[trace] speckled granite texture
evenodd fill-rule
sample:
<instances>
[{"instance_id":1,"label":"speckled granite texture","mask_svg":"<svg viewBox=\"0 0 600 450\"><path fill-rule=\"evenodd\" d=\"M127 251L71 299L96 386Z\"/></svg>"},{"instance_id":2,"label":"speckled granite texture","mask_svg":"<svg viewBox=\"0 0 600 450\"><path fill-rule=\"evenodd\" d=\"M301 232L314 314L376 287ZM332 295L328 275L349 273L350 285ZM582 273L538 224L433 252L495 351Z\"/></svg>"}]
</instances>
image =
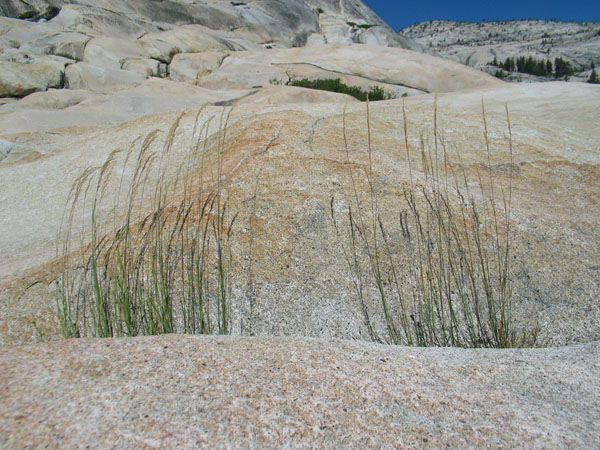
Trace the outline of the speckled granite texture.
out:
<instances>
[{"instance_id":1,"label":"speckled granite texture","mask_svg":"<svg viewBox=\"0 0 600 450\"><path fill-rule=\"evenodd\" d=\"M23 347L0 348L0 448L422 448L597 448L600 443L600 372L599 343L533 350L474 350L394 347L339 340L170 336L112 340L77 340Z\"/></svg>"}]
</instances>

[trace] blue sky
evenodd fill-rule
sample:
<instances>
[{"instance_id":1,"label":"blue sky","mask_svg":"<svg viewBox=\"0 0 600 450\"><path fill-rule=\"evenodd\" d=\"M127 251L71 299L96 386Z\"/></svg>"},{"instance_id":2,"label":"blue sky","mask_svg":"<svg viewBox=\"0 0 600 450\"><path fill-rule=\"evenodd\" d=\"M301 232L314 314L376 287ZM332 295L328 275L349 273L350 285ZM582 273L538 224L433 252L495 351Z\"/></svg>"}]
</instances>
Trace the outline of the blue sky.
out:
<instances>
[{"instance_id":1,"label":"blue sky","mask_svg":"<svg viewBox=\"0 0 600 450\"><path fill-rule=\"evenodd\" d=\"M453 1L443 0L422 0L415 2L407 2L400 0L362 0L395 30L420 22L432 19L461 20L478 22L484 19L491 20L501 20L535 18L536 19L550 19L584 21L600 21L600 2L596 0L505 0L492 2L457 0Z\"/></svg>"}]
</instances>

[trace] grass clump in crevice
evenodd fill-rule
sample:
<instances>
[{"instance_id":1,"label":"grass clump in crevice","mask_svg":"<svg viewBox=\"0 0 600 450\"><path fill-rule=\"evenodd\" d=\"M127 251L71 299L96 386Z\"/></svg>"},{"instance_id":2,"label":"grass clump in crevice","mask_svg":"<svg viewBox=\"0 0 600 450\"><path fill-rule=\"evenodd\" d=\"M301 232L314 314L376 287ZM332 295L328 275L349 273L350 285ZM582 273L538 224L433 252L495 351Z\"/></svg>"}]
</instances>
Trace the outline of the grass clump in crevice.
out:
<instances>
[{"instance_id":1,"label":"grass clump in crevice","mask_svg":"<svg viewBox=\"0 0 600 450\"><path fill-rule=\"evenodd\" d=\"M216 149L207 148L210 119L199 125L200 110L196 116L193 134L195 140L184 162L173 176L167 176L171 164L169 159L183 115L179 116L168 132L160 151L152 151L160 133L156 130L135 141L125 155L123 169L132 165L133 174L127 188L121 175L113 207L114 215L112 230L105 231L101 205L111 201L107 193L111 185L120 151L113 151L101 167L87 169L73 184L63 221L60 255L63 259L63 269L58 284L58 314L63 336L68 338L88 336L101 337L151 335L170 333L228 334L231 327L230 285L231 237L235 216L230 216L222 179L222 168L228 115L222 116ZM75 216L78 208L89 213L89 224L82 234L90 239L89 245L75 245ZM203 180L204 158L212 149L216 152L217 175L215 180ZM124 188L126 200L124 206L118 202Z\"/></svg>"},{"instance_id":2,"label":"grass clump in crevice","mask_svg":"<svg viewBox=\"0 0 600 450\"><path fill-rule=\"evenodd\" d=\"M337 233L346 244L343 249L369 334L374 341L405 345L509 348L535 345L538 330L517 330L512 313L511 260L511 218L513 147L510 120L507 107L508 156L510 160L509 187L498 188L492 175L491 152L484 108L482 112L487 163L482 174L477 170L475 187L470 183L457 151L458 164L451 162L445 141L437 129L437 101L433 121L433 145L427 146L421 135L421 172L412 167L409 151L406 111L403 104L404 139L410 179L400 185L396 211L392 214L399 219L393 232L383 218L373 168L369 106L367 102L368 163L362 174L352 169L346 136L345 111L343 126L348 168L352 183L352 198L348 199L347 217L339 217L332 198L331 215ZM368 293L373 293L379 300L387 337L383 338L376 331L367 303ZM366 198L361 198L360 181L366 184Z\"/></svg>"},{"instance_id":3,"label":"grass clump in crevice","mask_svg":"<svg viewBox=\"0 0 600 450\"><path fill-rule=\"evenodd\" d=\"M365 30L378 26L374 24L359 24L355 22L349 21L346 24L354 28L366 29Z\"/></svg>"},{"instance_id":4,"label":"grass clump in crevice","mask_svg":"<svg viewBox=\"0 0 600 450\"><path fill-rule=\"evenodd\" d=\"M293 86L340 93L349 95L361 101L377 101L393 99L394 97L386 92L381 86L370 86L367 92L356 86L349 86L338 78L336 79L319 79L311 80L307 79L293 80L286 84Z\"/></svg>"}]
</instances>

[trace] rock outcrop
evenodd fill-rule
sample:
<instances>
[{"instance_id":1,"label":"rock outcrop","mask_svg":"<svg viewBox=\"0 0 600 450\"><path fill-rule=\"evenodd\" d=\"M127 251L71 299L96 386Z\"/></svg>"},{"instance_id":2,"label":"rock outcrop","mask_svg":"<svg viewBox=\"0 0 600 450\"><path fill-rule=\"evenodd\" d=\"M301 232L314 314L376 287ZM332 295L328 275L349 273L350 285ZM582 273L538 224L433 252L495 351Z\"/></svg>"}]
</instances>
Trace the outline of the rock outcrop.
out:
<instances>
[{"instance_id":1,"label":"rock outcrop","mask_svg":"<svg viewBox=\"0 0 600 450\"><path fill-rule=\"evenodd\" d=\"M36 337L32 319L48 338L58 331L52 313L58 266L47 266L55 256L62 211L73 182L89 166L101 166L113 150L129 148L132 143L156 129L166 133L181 113L170 109L184 108L170 167L176 167L189 151L198 107L189 106L226 101L234 107L228 122L223 175L231 189L231 208L238 213L235 256L234 334L299 335L369 339L342 252L343 244L335 234L329 211L332 196L342 209L352 197L342 126L345 120L351 161L361 167L368 163L366 110L363 104L346 100L344 95L297 94L303 89L282 86L258 91L220 91L165 80L147 81L136 89L107 96L83 94L70 97L59 95L62 91L35 94L28 105L8 104L0 124L6 128L1 137L16 144L0 167L4 231L0 243L3 259L0 264L4 318L0 331L4 343L26 342ZM599 290L596 259L599 239L595 204L598 185L598 155L594 148L599 137L593 120L599 92L595 85L558 83L531 85L505 85L438 95L438 126L448 146L449 158L477 179L475 168L487 165L481 109L484 99L498 187L507 190L509 160L504 104L508 104L513 125L512 234L515 319L528 327L541 326L540 343L557 344L584 342L600 338L597 297ZM399 225L394 220L398 191L408 176L402 121L402 99L370 104L373 170L381 184L380 208L393 233ZM405 98L412 168L420 167L420 139L433 139L433 97L424 95ZM216 128L228 106L206 106L199 117L200 123L210 122ZM369 307L378 321L382 318L376 296L372 296ZM117 184L106 187L108 207ZM565 263L557 270L547 268L548 260ZM384 322L378 322L379 333L385 335Z\"/></svg>"},{"instance_id":2,"label":"rock outcrop","mask_svg":"<svg viewBox=\"0 0 600 450\"><path fill-rule=\"evenodd\" d=\"M49 19L56 15L60 7L64 4L64 0L30 0L26 1L22 0L5 0L0 6L0 16L3 16L30 20Z\"/></svg>"},{"instance_id":3,"label":"rock outcrop","mask_svg":"<svg viewBox=\"0 0 600 450\"><path fill-rule=\"evenodd\" d=\"M14 143L10 141L4 140L0 140L0 161L6 158L12 150L14 147Z\"/></svg>"},{"instance_id":4,"label":"rock outcrop","mask_svg":"<svg viewBox=\"0 0 600 450\"><path fill-rule=\"evenodd\" d=\"M462 65L444 61L439 58L402 49L376 46L351 44L344 45L313 47L252 52L241 52L231 53L219 66L196 81L198 85L213 88L220 86L231 88L236 86L249 88L274 83L285 84L293 80L323 78L343 78L349 85L379 85L399 98L404 92L417 93L446 92L485 86L498 86L502 84L492 77L467 69Z\"/></svg>"},{"instance_id":5,"label":"rock outcrop","mask_svg":"<svg viewBox=\"0 0 600 450\"><path fill-rule=\"evenodd\" d=\"M64 71L66 65L65 61L60 58L48 57L42 57L25 63L11 62L3 62L0 77L0 95L11 97L23 97L34 92L43 91L52 88L58 88L62 87Z\"/></svg>"},{"instance_id":6,"label":"rock outcrop","mask_svg":"<svg viewBox=\"0 0 600 450\"><path fill-rule=\"evenodd\" d=\"M431 21L415 24L399 31L398 34L425 47L448 59L494 74L499 69L491 64L495 60L502 62L508 58L529 57L539 60L554 62L555 58L561 58L571 63L576 73L571 77L572 81L586 81L590 75L591 64L600 65L600 22L566 22L534 20L517 20L513 21L493 21L477 23L446 21ZM506 74L510 81L548 81L553 77L543 77L515 72Z\"/></svg>"},{"instance_id":7,"label":"rock outcrop","mask_svg":"<svg viewBox=\"0 0 600 450\"><path fill-rule=\"evenodd\" d=\"M0 394L0 447L254 447L518 446L595 448L598 444L598 342L600 338L600 218L599 87L582 83L509 84L453 61L414 51L420 46L394 33L359 0L248 1L6 0L1 6L0 34ZM406 312L402 297L384 295L397 282L412 300L424 292L446 295L451 304L465 297L464 285L449 284L438 291L434 281L449 273L429 260L430 291L415 285L417 240L409 212L423 213L432 197L439 213L442 206L478 237L439 260L479 252L492 255L488 278L473 288L483 292L489 284L511 300L510 316L502 320L542 349L501 350L399 347L372 343L392 341L393 331L385 314ZM89 307L110 305L109 315L122 323L108 331L119 336L140 333L139 322L125 329L125 304L95 296L78 276L95 271L100 294L130 282L131 270L122 278L80 258L98 251L102 259L124 254L118 246L103 247L117 237L138 246L149 227L184 229L180 218L194 217L201 204L226 206L227 218L206 227L212 239L227 238L221 274L194 276L191 290L178 287L190 255L173 235L155 248L167 246L168 262L153 260L150 272L139 271L140 290L158 273L174 282L154 290L170 300L216 280L221 288L207 290L208 322L223 321L232 337L169 336L59 341L65 332L85 337L100 333L103 319ZM393 98L366 104L347 94L290 86L293 80L339 79L350 86ZM185 304L176 303L170 333L186 330ZM147 324L159 319L152 308L133 307ZM440 230L447 223L427 213L426 230ZM442 246L446 238L419 241L419 251ZM411 315L416 331L423 330L425 315ZM511 251L498 256L494 247L506 242ZM486 331L479 327L472 335L479 345ZM372 250L387 256L370 265ZM213 309L215 299L223 299L226 310ZM70 317L58 312L71 303ZM142 268L143 257L130 267Z\"/></svg>"},{"instance_id":8,"label":"rock outcrop","mask_svg":"<svg viewBox=\"0 0 600 450\"><path fill-rule=\"evenodd\" d=\"M599 444L600 414L597 401L599 348L597 343L565 348L495 351L390 347L357 342L304 339L165 336L159 337L113 340L80 340L18 348L0 348L0 380L4 389L0 401L0 445L9 448L37 447L52 448L114 447L125 448L192 448L235 447L288 448L443 447L521 447L525 441L532 448L564 447L595 448Z\"/></svg>"},{"instance_id":9,"label":"rock outcrop","mask_svg":"<svg viewBox=\"0 0 600 450\"><path fill-rule=\"evenodd\" d=\"M0 9L0 30L0 61L4 61L0 81L0 97L22 97L30 93L65 86L72 89L86 89L105 93L138 85L148 77L168 77L172 58L177 54L208 52L231 52L264 48L300 46L317 39L329 44L365 43L422 50L420 46L398 36L360 1L328 2L283 2L277 1L247 2L166 2L114 0L104 2L68 1L31 2L11 1ZM175 67L175 79L182 80Z\"/></svg>"}]
</instances>

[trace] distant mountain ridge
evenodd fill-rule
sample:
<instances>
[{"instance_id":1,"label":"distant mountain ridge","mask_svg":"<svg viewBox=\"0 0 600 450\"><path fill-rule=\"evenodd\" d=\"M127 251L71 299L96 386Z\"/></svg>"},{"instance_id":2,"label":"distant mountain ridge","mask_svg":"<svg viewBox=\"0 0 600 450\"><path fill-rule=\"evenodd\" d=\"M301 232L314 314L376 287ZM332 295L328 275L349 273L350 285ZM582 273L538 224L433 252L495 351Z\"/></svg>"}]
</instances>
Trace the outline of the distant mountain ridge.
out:
<instances>
[{"instance_id":1,"label":"distant mountain ridge","mask_svg":"<svg viewBox=\"0 0 600 450\"><path fill-rule=\"evenodd\" d=\"M530 57L536 60L553 61L559 57L571 63L576 73L571 79L577 81L585 81L590 75L592 63L600 66L600 22L561 22L549 20L519 20L484 22L476 23L435 20L416 24L398 31L399 35L416 42L436 52L441 56L493 74L498 68L490 64L495 59L501 62L507 58ZM509 74L508 79L514 81L542 81L543 77L518 73Z\"/></svg>"}]
</instances>

